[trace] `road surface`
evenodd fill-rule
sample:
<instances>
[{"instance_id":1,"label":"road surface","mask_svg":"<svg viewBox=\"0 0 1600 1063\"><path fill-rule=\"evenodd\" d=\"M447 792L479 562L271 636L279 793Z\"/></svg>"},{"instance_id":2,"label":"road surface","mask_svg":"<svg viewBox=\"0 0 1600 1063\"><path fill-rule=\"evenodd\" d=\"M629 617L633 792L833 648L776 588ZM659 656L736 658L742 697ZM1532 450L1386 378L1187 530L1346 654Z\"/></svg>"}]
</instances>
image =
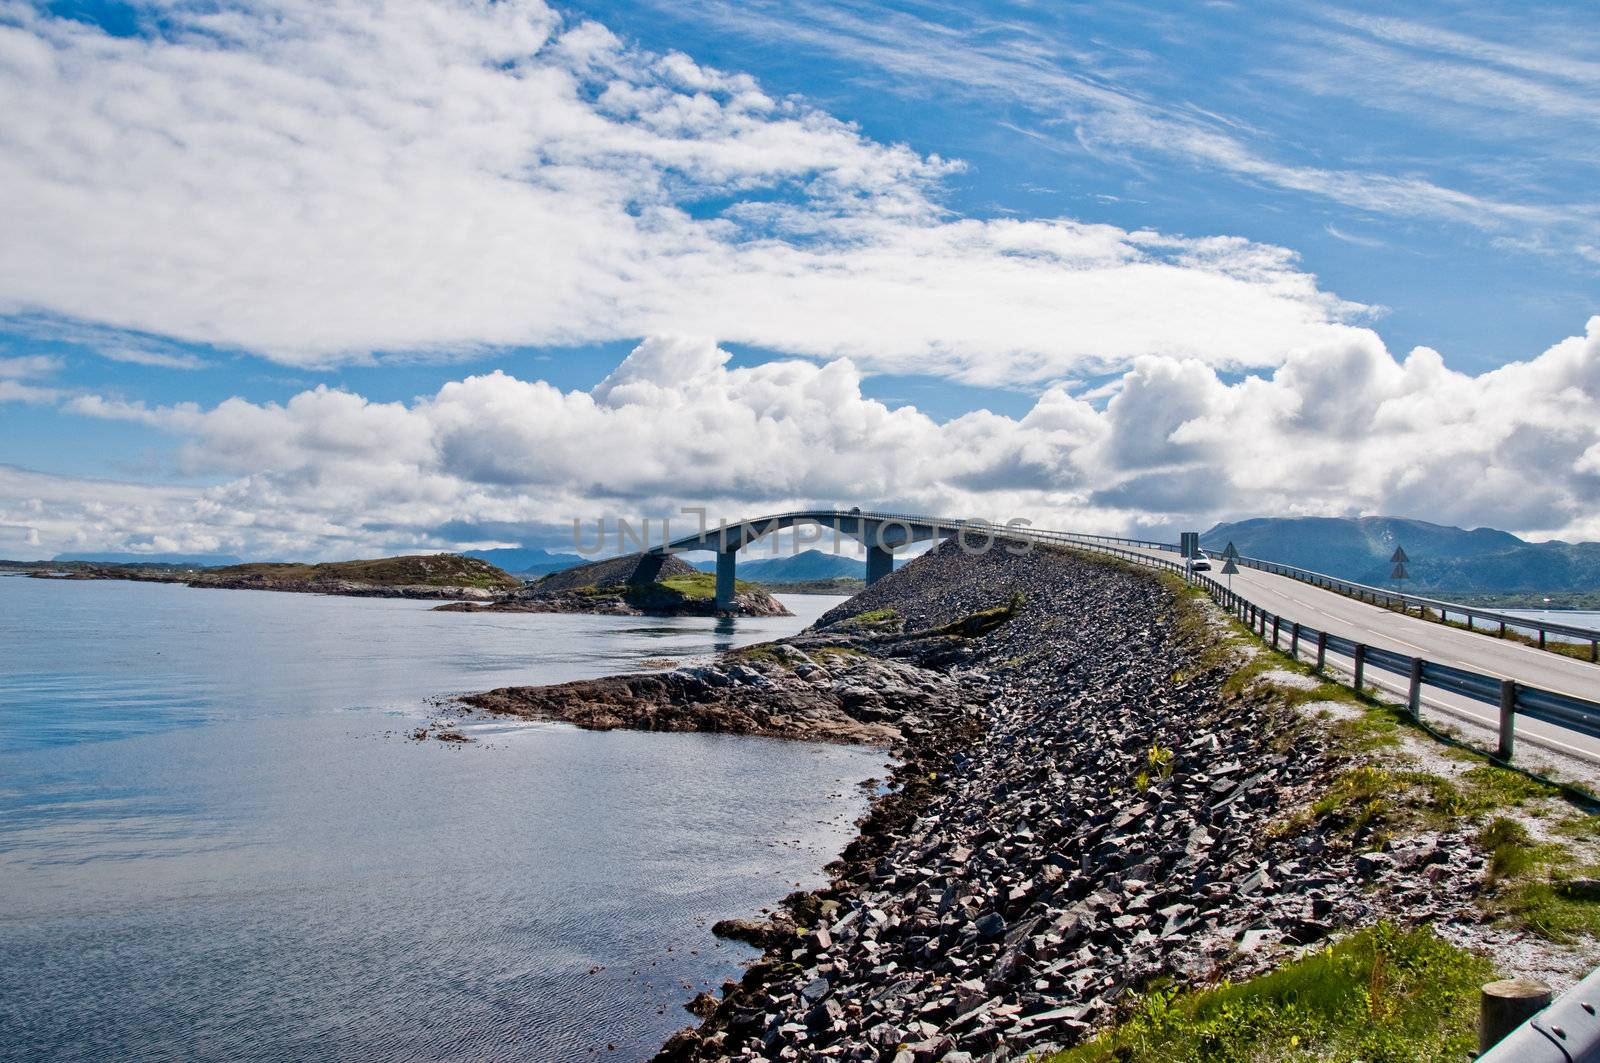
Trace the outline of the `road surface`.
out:
<instances>
[{"instance_id":1,"label":"road surface","mask_svg":"<svg viewBox=\"0 0 1600 1063\"><path fill-rule=\"evenodd\" d=\"M1600 665L1388 610L1288 577L1242 567L1231 579L1232 590L1264 609L1287 619L1373 646L1600 703ZM1600 762L1600 740L1520 715L1517 719L1517 739ZM1498 729L1498 707L1423 686L1423 718L1430 708ZM1405 701L1408 678L1368 667L1365 682ZM1227 587L1230 578L1221 575L1222 561L1214 557L1209 575ZM1329 653L1329 664L1352 673L1353 662ZM1142 554L1168 561L1178 560L1172 551L1140 550ZM1314 658L1315 646L1302 644L1300 656ZM1287 647L1287 631L1279 644Z\"/></svg>"}]
</instances>

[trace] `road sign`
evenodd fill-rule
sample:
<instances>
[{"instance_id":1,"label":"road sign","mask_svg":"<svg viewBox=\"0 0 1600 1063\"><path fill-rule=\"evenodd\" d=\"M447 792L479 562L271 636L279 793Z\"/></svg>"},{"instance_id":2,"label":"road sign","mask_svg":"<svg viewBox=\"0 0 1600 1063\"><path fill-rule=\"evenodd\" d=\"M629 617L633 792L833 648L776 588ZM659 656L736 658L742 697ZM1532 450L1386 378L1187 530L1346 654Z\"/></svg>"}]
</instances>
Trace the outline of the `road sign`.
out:
<instances>
[{"instance_id":1,"label":"road sign","mask_svg":"<svg viewBox=\"0 0 1600 1063\"><path fill-rule=\"evenodd\" d=\"M1227 545L1223 554L1224 558L1231 562L1240 556L1234 544L1231 540Z\"/></svg>"},{"instance_id":2,"label":"road sign","mask_svg":"<svg viewBox=\"0 0 1600 1063\"><path fill-rule=\"evenodd\" d=\"M1225 554L1225 564L1221 570L1221 574L1228 575L1236 574L1239 570L1235 562L1233 557L1227 557Z\"/></svg>"},{"instance_id":3,"label":"road sign","mask_svg":"<svg viewBox=\"0 0 1600 1063\"><path fill-rule=\"evenodd\" d=\"M1397 580L1403 580L1408 578L1408 574L1404 561L1395 562L1390 578Z\"/></svg>"},{"instance_id":4,"label":"road sign","mask_svg":"<svg viewBox=\"0 0 1600 1063\"><path fill-rule=\"evenodd\" d=\"M1401 546L1396 548L1390 560L1398 566L1410 560Z\"/></svg>"}]
</instances>

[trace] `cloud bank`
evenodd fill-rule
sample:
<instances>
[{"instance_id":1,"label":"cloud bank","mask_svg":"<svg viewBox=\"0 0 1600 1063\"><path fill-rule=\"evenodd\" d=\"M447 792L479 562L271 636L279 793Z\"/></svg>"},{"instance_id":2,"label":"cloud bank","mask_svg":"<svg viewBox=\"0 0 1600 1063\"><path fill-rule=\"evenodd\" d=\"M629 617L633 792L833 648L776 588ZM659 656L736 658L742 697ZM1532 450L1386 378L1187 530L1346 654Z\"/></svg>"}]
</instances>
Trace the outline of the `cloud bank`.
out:
<instances>
[{"instance_id":1,"label":"cloud bank","mask_svg":"<svg viewBox=\"0 0 1600 1063\"><path fill-rule=\"evenodd\" d=\"M496 372L458 380L410 403L380 403L323 386L278 405L231 399L218 405L150 408L81 395L66 405L80 415L138 420L175 434L181 471L222 480L201 490L68 480L0 469L0 548L31 533L56 550L127 546L287 557L345 556L402 547L438 549L476 542L560 541L573 517L673 515L680 505L704 504L729 519L808 504L879 505L952 516L1026 517L1041 525L1081 530L1120 530L1153 523L1199 527L1217 519L1260 514L1424 513L1443 523L1496 525L1539 536L1600 539L1600 316L1585 331L1532 358L1474 377L1451 370L1427 347L1397 360L1372 333L1292 351L1275 373L1228 382L1201 360L1154 356L1138 359L1101 406L1053 386L1019 419L978 411L945 423L864 397L854 364L787 360L734 369L716 343L684 337L656 337L641 343L607 379L590 391L570 391Z\"/></svg>"},{"instance_id":2,"label":"cloud bank","mask_svg":"<svg viewBox=\"0 0 1600 1063\"><path fill-rule=\"evenodd\" d=\"M1221 367L1273 367L1289 347L1348 338L1359 308L1324 293L1288 251L1235 238L1171 235L1063 220L958 219L939 204L944 182L960 164L878 141L797 99L773 99L752 78L629 47L596 23L565 21L538 0L353 0L161 5L148 9L146 33L128 37L0 0L0 231L0 315L49 315L67 327L110 329L252 352L295 366L330 366L403 351L442 357L506 345L568 344L670 333L705 335L820 359L848 357L864 370L945 374L980 383L1040 382L1116 370L1147 354L1183 356Z\"/></svg>"}]
</instances>

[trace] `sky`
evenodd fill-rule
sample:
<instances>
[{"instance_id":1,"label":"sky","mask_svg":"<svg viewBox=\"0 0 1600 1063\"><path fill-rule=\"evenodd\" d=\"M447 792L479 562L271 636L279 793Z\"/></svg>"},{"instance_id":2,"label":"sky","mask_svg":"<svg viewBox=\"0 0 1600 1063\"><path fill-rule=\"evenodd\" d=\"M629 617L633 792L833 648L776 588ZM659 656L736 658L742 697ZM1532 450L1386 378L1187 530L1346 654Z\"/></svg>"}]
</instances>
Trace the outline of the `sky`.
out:
<instances>
[{"instance_id":1,"label":"sky","mask_svg":"<svg viewBox=\"0 0 1600 1063\"><path fill-rule=\"evenodd\" d=\"M96 551L212 553L305 560L525 544L570 549L574 519L669 517L692 505L731 519L817 504L1011 520L1076 531L1171 533L1247 516L1384 514L1568 540L1600 539L1600 29L1588 4L1318 4L601 0L0 3L0 558Z\"/></svg>"}]
</instances>

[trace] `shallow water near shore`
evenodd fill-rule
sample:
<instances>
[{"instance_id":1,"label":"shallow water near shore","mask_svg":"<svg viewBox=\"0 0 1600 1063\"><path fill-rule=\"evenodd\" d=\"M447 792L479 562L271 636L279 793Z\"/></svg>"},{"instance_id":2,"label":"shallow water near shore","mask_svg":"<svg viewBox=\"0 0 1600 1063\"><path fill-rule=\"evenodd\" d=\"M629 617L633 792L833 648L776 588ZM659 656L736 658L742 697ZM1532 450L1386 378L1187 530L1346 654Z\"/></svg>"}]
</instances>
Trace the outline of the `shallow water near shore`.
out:
<instances>
[{"instance_id":1,"label":"shallow water near shore","mask_svg":"<svg viewBox=\"0 0 1600 1063\"><path fill-rule=\"evenodd\" d=\"M714 919L753 913L796 887L821 882L820 868L848 839L865 800L856 783L884 771L881 752L740 737L587 732L552 724L468 723L471 745L408 741L406 733L436 713L425 698L515 683L552 682L636 669L645 658L682 658L793 632L840 599L785 597L799 617L744 621L430 612L431 603L192 589L169 585L0 579L0 1015L0 1059L643 1059L690 1019L681 1003L732 976L754 951L710 936Z\"/></svg>"}]
</instances>

